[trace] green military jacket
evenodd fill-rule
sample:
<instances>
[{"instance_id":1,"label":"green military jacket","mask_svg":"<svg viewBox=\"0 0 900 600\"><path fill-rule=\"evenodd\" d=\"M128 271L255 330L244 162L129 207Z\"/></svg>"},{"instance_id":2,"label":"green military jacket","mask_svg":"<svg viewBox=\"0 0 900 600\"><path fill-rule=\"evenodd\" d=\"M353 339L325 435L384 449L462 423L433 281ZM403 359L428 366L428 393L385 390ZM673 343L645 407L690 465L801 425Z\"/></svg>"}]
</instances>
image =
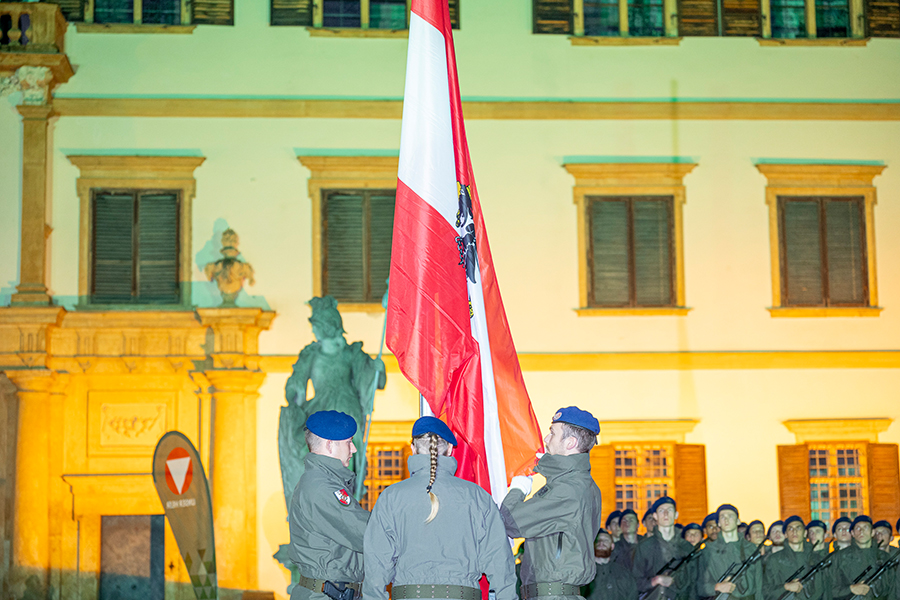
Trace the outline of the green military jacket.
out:
<instances>
[{"instance_id":1,"label":"green military jacket","mask_svg":"<svg viewBox=\"0 0 900 600\"><path fill-rule=\"evenodd\" d=\"M369 514L352 496L356 475L335 458L311 453L305 457L305 471L294 491L289 512L290 542L289 557L297 566L301 574L307 577L335 582L361 582L363 578L363 538ZM313 592L298 585L292 589L291 599L325 598L324 594Z\"/></svg>"},{"instance_id":2,"label":"green military jacket","mask_svg":"<svg viewBox=\"0 0 900 600\"><path fill-rule=\"evenodd\" d=\"M634 580L629 572L620 564L611 560L604 564L597 564L595 578L588 588L585 596L586 600L637 600L637 591Z\"/></svg>"},{"instance_id":3,"label":"green military jacket","mask_svg":"<svg viewBox=\"0 0 900 600\"><path fill-rule=\"evenodd\" d=\"M786 541L782 550L769 556L764 565L763 590L763 600L779 600L786 592L784 585L802 566L803 570L793 578L798 580L814 565L819 562L820 558L812 549L812 545L804 541L801 550L795 552ZM821 596L822 586L817 584L817 579L821 580L822 576L817 574L811 581L804 582L804 588L798 599L818 600Z\"/></svg>"},{"instance_id":4,"label":"green military jacket","mask_svg":"<svg viewBox=\"0 0 900 600\"><path fill-rule=\"evenodd\" d=\"M596 568L593 558L593 542L600 525L601 498L599 489L591 477L589 456L586 452L568 456L543 454L534 470L547 478L545 485L526 501L521 490L511 489L500 507L508 536L515 538L522 537L526 538L521 570L522 585L556 582L582 586L593 580Z\"/></svg>"},{"instance_id":5,"label":"green military jacket","mask_svg":"<svg viewBox=\"0 0 900 600\"><path fill-rule=\"evenodd\" d=\"M715 586L720 578L732 564L737 564L736 568L754 553L756 546L741 536L736 542L726 542L721 532L716 540L707 542L700 556L700 564L697 591L700 598L712 597L716 595ZM735 591L730 597L735 600L743 598L757 600L762 600L762 561L757 559L735 583L736 587Z\"/></svg>"},{"instance_id":6,"label":"green military jacket","mask_svg":"<svg viewBox=\"0 0 900 600\"><path fill-rule=\"evenodd\" d=\"M831 590L833 600L848 600L853 597L850 586L853 582L869 565L873 565L871 573L879 566L889 558L889 554L877 548L873 539L872 545L868 548L860 548L855 541L848 547L834 553L833 565L830 570L831 574ZM889 572L883 575L870 589L867 599L877 598L882 599L891 597L895 575Z\"/></svg>"},{"instance_id":7,"label":"green military jacket","mask_svg":"<svg viewBox=\"0 0 900 600\"><path fill-rule=\"evenodd\" d=\"M451 457L439 456L435 480L432 490L439 500L439 511L433 520L426 524L431 505L426 489L430 473L430 456L416 453L407 460L411 477L385 489L378 498L365 534L364 549L366 568L363 595L366 600L387 600L386 586L427 584L456 585L478 588L482 573L486 575L497 600L517 600L514 560L499 512L490 495L477 485L456 477L457 461Z\"/></svg>"},{"instance_id":8,"label":"green military jacket","mask_svg":"<svg viewBox=\"0 0 900 600\"><path fill-rule=\"evenodd\" d=\"M633 564L634 553L637 546L643 537L638 536L636 543L630 543L623 537L616 541L612 557L613 561L621 565L626 571L631 572Z\"/></svg>"},{"instance_id":9,"label":"green military jacket","mask_svg":"<svg viewBox=\"0 0 900 600\"><path fill-rule=\"evenodd\" d=\"M663 538L658 527L650 534L643 537L635 549L633 562L632 573L639 593L649 592L653 587L650 582L671 559L678 559L690 554L694 547L681 537L676 530L672 539L667 541ZM667 590L660 590L668 598L676 598L680 600L688 600L690 584L689 572L686 565L675 573L673 585Z\"/></svg>"}]
</instances>

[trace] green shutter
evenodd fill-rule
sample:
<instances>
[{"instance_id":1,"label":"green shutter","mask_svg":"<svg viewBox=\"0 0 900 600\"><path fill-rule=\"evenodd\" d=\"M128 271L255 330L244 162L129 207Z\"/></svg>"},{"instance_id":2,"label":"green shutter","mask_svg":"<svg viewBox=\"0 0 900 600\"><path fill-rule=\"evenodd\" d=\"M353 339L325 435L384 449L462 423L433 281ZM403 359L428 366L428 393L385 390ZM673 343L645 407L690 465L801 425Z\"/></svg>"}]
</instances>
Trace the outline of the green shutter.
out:
<instances>
[{"instance_id":1,"label":"green shutter","mask_svg":"<svg viewBox=\"0 0 900 600\"><path fill-rule=\"evenodd\" d=\"M679 0L677 8L678 12L679 36L718 36L718 17L717 0Z\"/></svg>"},{"instance_id":2,"label":"green shutter","mask_svg":"<svg viewBox=\"0 0 900 600\"><path fill-rule=\"evenodd\" d=\"M572 21L573 13L571 0L533 0L533 33L568 34L573 33L573 25Z\"/></svg>"},{"instance_id":3,"label":"green shutter","mask_svg":"<svg viewBox=\"0 0 900 600\"><path fill-rule=\"evenodd\" d=\"M824 300L822 270L820 221L820 204L817 199L779 198L782 215L782 301L784 305L822 305Z\"/></svg>"},{"instance_id":4,"label":"green shutter","mask_svg":"<svg viewBox=\"0 0 900 600\"><path fill-rule=\"evenodd\" d=\"M630 298L629 266L628 199L600 199L591 201L589 209L590 253L591 296L590 303L594 306L625 306L629 304Z\"/></svg>"},{"instance_id":5,"label":"green shutter","mask_svg":"<svg viewBox=\"0 0 900 600\"><path fill-rule=\"evenodd\" d=\"M672 200L668 198L633 199L633 226L635 306L667 306L673 304L672 266L672 239L671 208Z\"/></svg>"},{"instance_id":6,"label":"green shutter","mask_svg":"<svg viewBox=\"0 0 900 600\"><path fill-rule=\"evenodd\" d=\"M451 24L451 28L458 30L460 27L460 0L449 0L449 9Z\"/></svg>"},{"instance_id":7,"label":"green shutter","mask_svg":"<svg viewBox=\"0 0 900 600\"><path fill-rule=\"evenodd\" d=\"M866 280L866 259L862 210L864 205L862 197L825 200L827 269L828 277L828 295L829 305L867 305Z\"/></svg>"},{"instance_id":8,"label":"green shutter","mask_svg":"<svg viewBox=\"0 0 900 600\"><path fill-rule=\"evenodd\" d=\"M395 202L395 191L386 192L373 192L369 198L369 212L370 216L369 239L369 292L367 300L373 302L380 302L387 288L386 281L389 275Z\"/></svg>"},{"instance_id":9,"label":"green shutter","mask_svg":"<svg viewBox=\"0 0 900 600\"><path fill-rule=\"evenodd\" d=\"M362 192L332 192L323 192L324 200L323 212L324 220L323 226L324 254L323 284L324 292L341 301L354 302L364 302L366 297L364 243L364 196Z\"/></svg>"},{"instance_id":10,"label":"green shutter","mask_svg":"<svg viewBox=\"0 0 900 600\"><path fill-rule=\"evenodd\" d=\"M760 0L722 0L722 18L723 36L761 36L761 9Z\"/></svg>"},{"instance_id":11,"label":"green shutter","mask_svg":"<svg viewBox=\"0 0 900 600\"><path fill-rule=\"evenodd\" d=\"M312 0L271 0L271 6L270 20L272 26L312 26L313 22L313 4Z\"/></svg>"},{"instance_id":12,"label":"green shutter","mask_svg":"<svg viewBox=\"0 0 900 600\"><path fill-rule=\"evenodd\" d=\"M73 22L84 22L84 9L86 0L46 0L47 2L59 5L64 18L68 21Z\"/></svg>"},{"instance_id":13,"label":"green shutter","mask_svg":"<svg viewBox=\"0 0 900 600\"><path fill-rule=\"evenodd\" d=\"M867 31L867 35L871 37L900 37L900 0L866 0L865 7Z\"/></svg>"},{"instance_id":14,"label":"green shutter","mask_svg":"<svg viewBox=\"0 0 900 600\"><path fill-rule=\"evenodd\" d=\"M133 236L135 195L129 193L99 192L94 196L92 225L93 237L92 255L93 259L91 301L103 304L132 302L134 281L133 265L134 247Z\"/></svg>"},{"instance_id":15,"label":"green shutter","mask_svg":"<svg viewBox=\"0 0 900 600\"><path fill-rule=\"evenodd\" d=\"M192 0L191 8L192 10L192 24L221 25L234 25L234 0Z\"/></svg>"},{"instance_id":16,"label":"green shutter","mask_svg":"<svg viewBox=\"0 0 900 600\"><path fill-rule=\"evenodd\" d=\"M157 192L141 194L138 201L138 224L137 302L149 304L174 304L179 302L180 290L178 270L179 260L178 236L179 232L178 211L179 205L177 193L169 192Z\"/></svg>"}]
</instances>

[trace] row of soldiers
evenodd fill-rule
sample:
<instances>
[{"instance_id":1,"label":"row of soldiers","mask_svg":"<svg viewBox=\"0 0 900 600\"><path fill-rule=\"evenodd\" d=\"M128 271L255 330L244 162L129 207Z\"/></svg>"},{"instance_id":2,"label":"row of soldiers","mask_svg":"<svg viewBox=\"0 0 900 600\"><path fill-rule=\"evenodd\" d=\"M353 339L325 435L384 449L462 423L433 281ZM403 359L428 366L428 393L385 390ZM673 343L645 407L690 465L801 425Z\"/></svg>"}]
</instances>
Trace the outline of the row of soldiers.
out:
<instances>
[{"instance_id":1,"label":"row of soldiers","mask_svg":"<svg viewBox=\"0 0 900 600\"><path fill-rule=\"evenodd\" d=\"M762 521L740 522L738 508L729 504L723 505L700 524L692 523L682 527L675 523L678 514L675 499L663 496L653 504L642 519L647 534L638 536L638 515L631 509L611 513L595 540L594 553L597 570L594 582L583 591L588 600L698 600L714 598L718 600L849 600L875 599L896 600L900 597L900 550L890 545L894 531L888 521L874 521L865 515L838 518L831 527L832 540L826 540L827 525L818 519L805 523L798 515L772 523L767 532Z\"/></svg>"}]
</instances>

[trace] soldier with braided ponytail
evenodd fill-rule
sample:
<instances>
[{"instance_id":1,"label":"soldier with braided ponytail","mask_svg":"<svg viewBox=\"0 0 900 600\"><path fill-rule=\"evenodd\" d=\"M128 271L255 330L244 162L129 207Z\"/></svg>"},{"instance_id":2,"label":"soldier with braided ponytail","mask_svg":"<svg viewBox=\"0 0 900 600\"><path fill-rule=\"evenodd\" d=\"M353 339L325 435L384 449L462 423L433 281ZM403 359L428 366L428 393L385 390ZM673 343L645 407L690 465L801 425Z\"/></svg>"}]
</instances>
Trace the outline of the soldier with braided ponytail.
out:
<instances>
[{"instance_id":1,"label":"soldier with braided ponytail","mask_svg":"<svg viewBox=\"0 0 900 600\"><path fill-rule=\"evenodd\" d=\"M397 600L412 598L446 598L454 600L481 600L480 579L484 573L498 600L516 600L514 562L499 511L489 494L478 486L455 476L457 464L451 454L457 443L456 437L444 422L434 417L422 417L413 425L409 466L410 478L390 486L381 493L373 510L364 539L365 578L363 584L363 596L368 600L388 600L386 586L392 583L392 599Z\"/></svg>"}]
</instances>

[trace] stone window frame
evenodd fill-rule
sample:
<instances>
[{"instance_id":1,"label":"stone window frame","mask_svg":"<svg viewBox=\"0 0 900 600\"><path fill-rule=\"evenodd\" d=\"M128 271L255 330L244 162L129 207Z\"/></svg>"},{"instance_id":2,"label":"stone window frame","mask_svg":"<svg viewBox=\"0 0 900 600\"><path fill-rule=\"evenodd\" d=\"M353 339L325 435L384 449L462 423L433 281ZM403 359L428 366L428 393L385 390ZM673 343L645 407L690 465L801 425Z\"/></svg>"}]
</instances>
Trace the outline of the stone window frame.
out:
<instances>
[{"instance_id":1,"label":"stone window frame","mask_svg":"<svg viewBox=\"0 0 900 600\"><path fill-rule=\"evenodd\" d=\"M876 189L873 184L874 177L882 173L886 166L871 164L837 164L805 163L793 164L761 162L755 166L767 179L765 200L768 207L772 294L772 304L767 309L772 317L878 317L883 309L878 304L874 207L877 202ZM839 197L843 196L864 197L864 209L867 266L868 306L840 307L786 307L782 305L781 252L778 201L779 196Z\"/></svg>"},{"instance_id":2,"label":"stone window frame","mask_svg":"<svg viewBox=\"0 0 900 600\"><path fill-rule=\"evenodd\" d=\"M572 201L576 204L579 290L579 304L575 311L580 316L686 316L691 309L685 306L683 207L686 201L686 190L682 179L696 167L696 162L673 162L620 163L592 162L567 162L562 165L575 179ZM587 209L589 196L671 196L673 200L675 306L659 307L622 307L612 308L588 307L589 292L587 251L589 247Z\"/></svg>"},{"instance_id":3,"label":"stone window frame","mask_svg":"<svg viewBox=\"0 0 900 600\"><path fill-rule=\"evenodd\" d=\"M151 308L156 310L174 308L187 310L191 309L192 253L192 202L196 192L195 169L205 161L205 157L191 156L130 156L108 155L68 155L68 160L80 170L80 176L76 181L76 188L80 203L79 238L78 307L110 309L121 305L91 303L92 191L96 189L162 189L178 191L180 195L179 220L179 281L181 285L181 300L178 304L162 305L129 304L121 306L130 310Z\"/></svg>"},{"instance_id":4,"label":"stone window frame","mask_svg":"<svg viewBox=\"0 0 900 600\"><path fill-rule=\"evenodd\" d=\"M308 189L312 215L312 287L314 296L321 296L323 292L324 254L322 248L323 241L322 234L323 219L322 208L322 191L329 189L396 189L399 164L399 156L366 156L362 155L348 156L303 155L297 157L302 166L309 170ZM340 302L341 312L383 313L384 309L380 302Z\"/></svg>"}]
</instances>

